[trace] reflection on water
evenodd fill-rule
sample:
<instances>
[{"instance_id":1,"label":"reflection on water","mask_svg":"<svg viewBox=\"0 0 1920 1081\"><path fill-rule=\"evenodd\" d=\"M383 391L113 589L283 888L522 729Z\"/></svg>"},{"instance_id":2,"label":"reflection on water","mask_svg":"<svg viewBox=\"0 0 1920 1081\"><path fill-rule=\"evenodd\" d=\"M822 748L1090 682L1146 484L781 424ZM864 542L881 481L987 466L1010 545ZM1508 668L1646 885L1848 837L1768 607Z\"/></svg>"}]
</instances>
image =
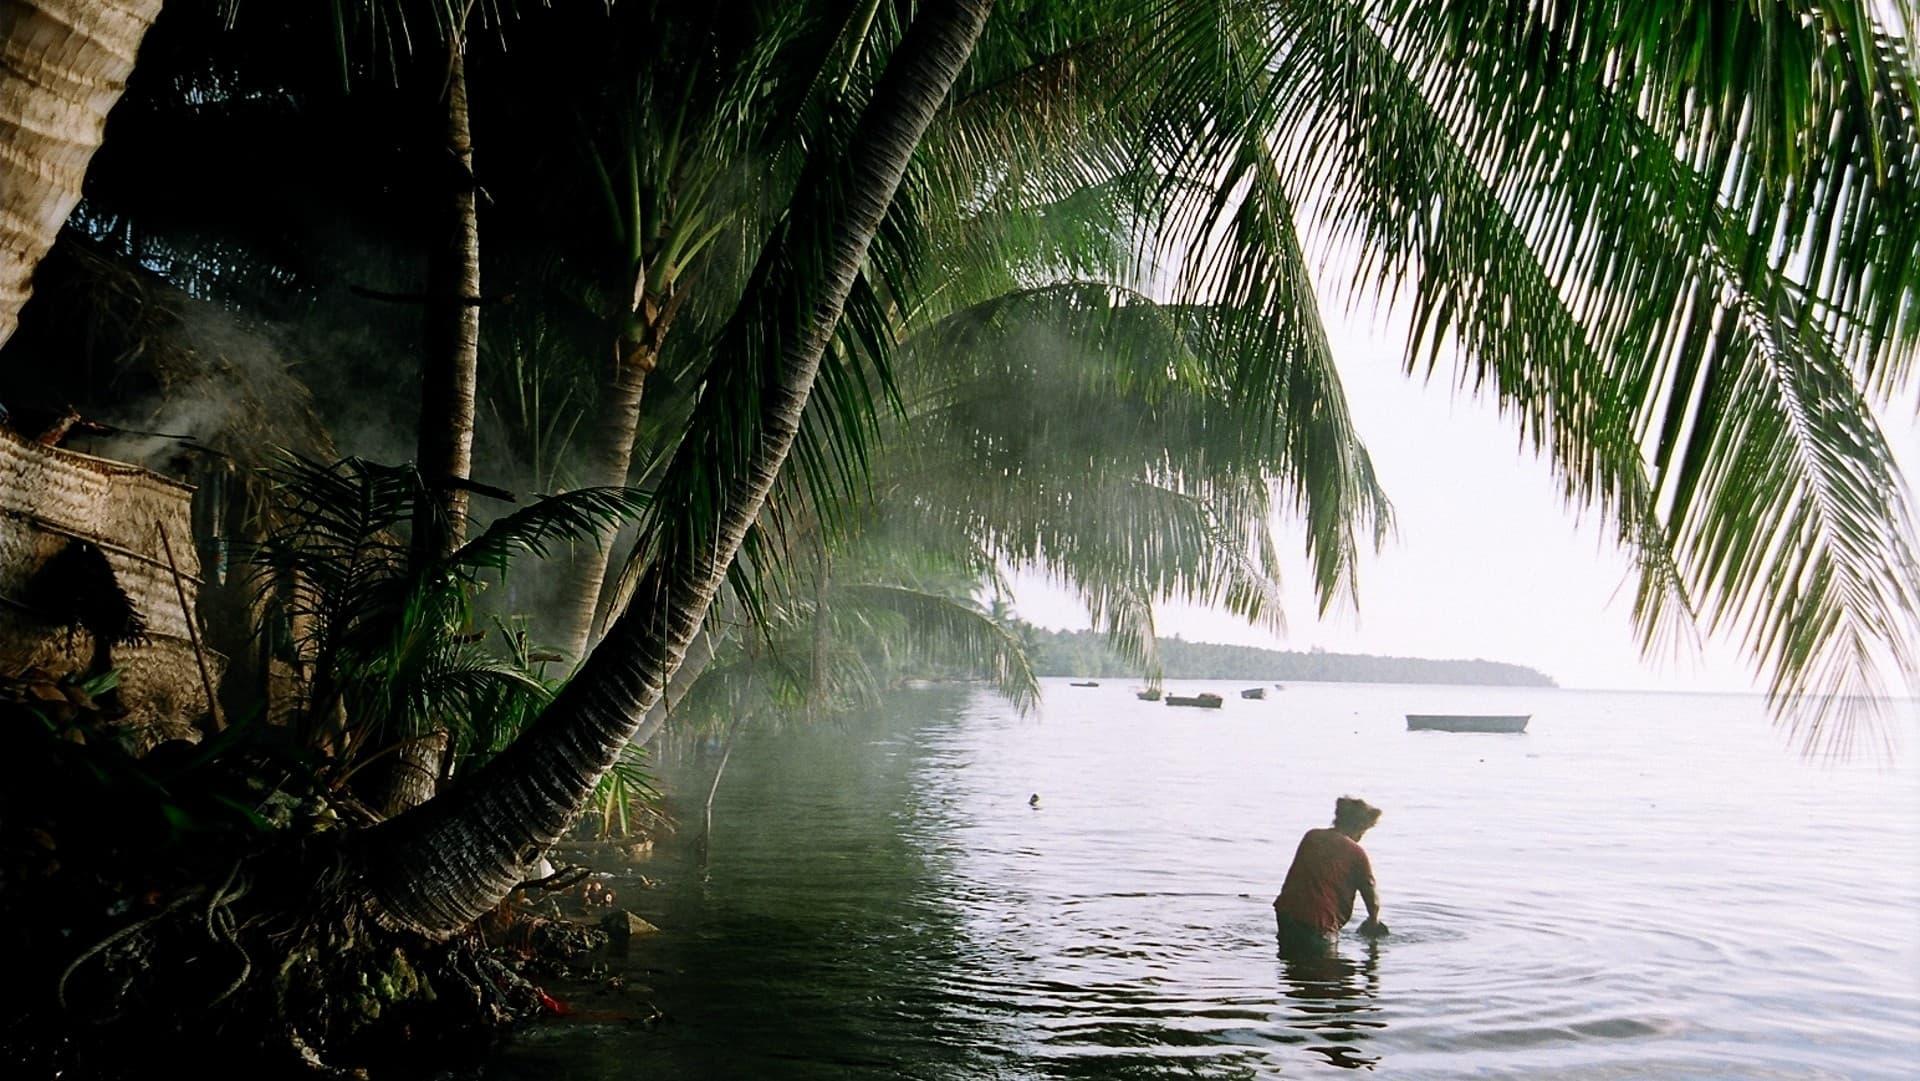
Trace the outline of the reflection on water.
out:
<instances>
[{"instance_id":1,"label":"reflection on water","mask_svg":"<svg viewBox=\"0 0 1920 1081\"><path fill-rule=\"evenodd\" d=\"M1366 1042L1374 1031L1387 1027L1375 1003L1380 991L1379 969L1380 947L1376 941L1362 941L1358 960L1351 960L1337 950L1319 954L1280 951L1282 991L1290 1001L1288 1023L1306 1037L1305 1050L1323 1056L1328 1064L1344 1068L1371 1068L1381 1060L1377 1054L1368 1054Z\"/></svg>"},{"instance_id":2,"label":"reflection on water","mask_svg":"<svg viewBox=\"0 0 1920 1081\"><path fill-rule=\"evenodd\" d=\"M903 695L887 713L836 724L748 730L736 743L714 809L714 838L703 869L695 840L717 752L669 764L662 779L683 797L688 833L636 871L662 885L621 882L622 899L666 932L635 947L628 977L669 1014L655 1027L578 1018L528 1031L484 1069L492 1079L823 1078L1029 1081L1272 1078L1356 1068L1418 1078L1907 1078L1920 1051L1920 781L1909 764L1830 766L1799 760L1769 725L1759 699L1452 688L1293 687L1275 702L1238 702L1205 717L1137 701L1124 684L1084 690L1051 685L1040 718L1017 718L988 696L956 687ZM1360 794L1386 811L1366 841L1393 934L1375 945L1350 934L1334 957L1313 963L1278 958L1271 903L1302 830L1325 823L1339 794ZM1526 736L1407 734L1403 712L1532 712Z\"/></svg>"}]
</instances>

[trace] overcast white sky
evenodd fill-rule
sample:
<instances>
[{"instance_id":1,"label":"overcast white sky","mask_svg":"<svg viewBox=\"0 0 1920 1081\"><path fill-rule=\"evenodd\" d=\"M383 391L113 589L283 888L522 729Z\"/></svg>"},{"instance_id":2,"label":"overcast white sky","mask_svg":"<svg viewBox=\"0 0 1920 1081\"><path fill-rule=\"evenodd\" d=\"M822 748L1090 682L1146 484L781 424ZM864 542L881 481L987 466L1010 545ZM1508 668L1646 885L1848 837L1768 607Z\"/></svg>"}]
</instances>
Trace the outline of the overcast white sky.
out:
<instances>
[{"instance_id":1,"label":"overcast white sky","mask_svg":"<svg viewBox=\"0 0 1920 1081\"><path fill-rule=\"evenodd\" d=\"M1709 640L1681 655L1643 658L1631 628L1631 561L1595 514L1566 508L1547 466L1519 447L1515 423L1500 417L1492 404L1455 389L1444 365L1431 385L1401 374L1404 329L1372 318L1328 310L1328 326L1356 424L1395 508L1397 533L1384 552L1362 559L1359 604L1317 620L1304 561L1286 582L1287 631L1279 637L1227 614L1182 606L1156 609L1160 634L1265 647L1510 661L1539 668L1567 687L1726 691L1759 690L1733 642ZM1054 628L1087 627L1086 615L1072 596L1037 577L1015 578L1016 608L1025 619ZM1907 404L1905 416L1895 411L1889 433L1911 479L1920 467L1920 427Z\"/></svg>"}]
</instances>

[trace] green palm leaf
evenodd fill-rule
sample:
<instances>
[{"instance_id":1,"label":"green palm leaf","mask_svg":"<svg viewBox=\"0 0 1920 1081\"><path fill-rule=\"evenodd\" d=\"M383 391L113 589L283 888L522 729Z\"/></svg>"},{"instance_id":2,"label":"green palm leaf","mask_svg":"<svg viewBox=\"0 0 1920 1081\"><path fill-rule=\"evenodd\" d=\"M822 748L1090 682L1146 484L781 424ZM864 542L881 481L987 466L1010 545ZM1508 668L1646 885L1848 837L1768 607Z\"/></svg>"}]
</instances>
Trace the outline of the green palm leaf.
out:
<instances>
[{"instance_id":1,"label":"green palm leaf","mask_svg":"<svg viewBox=\"0 0 1920 1081\"><path fill-rule=\"evenodd\" d=\"M1021 641L1002 623L968 603L935 593L889 584L857 583L834 587L828 598L838 624L850 619L870 620L877 613L893 617L908 648L921 658L976 666L996 689L1024 714L1035 706L1040 689Z\"/></svg>"},{"instance_id":2,"label":"green palm leaf","mask_svg":"<svg viewBox=\"0 0 1920 1081\"><path fill-rule=\"evenodd\" d=\"M638 518L650 504L650 494L635 487L589 487L549 496L494 520L477 536L467 542L449 558L452 564L463 567L502 570L518 555L547 556L556 542L598 542L604 532Z\"/></svg>"}]
</instances>

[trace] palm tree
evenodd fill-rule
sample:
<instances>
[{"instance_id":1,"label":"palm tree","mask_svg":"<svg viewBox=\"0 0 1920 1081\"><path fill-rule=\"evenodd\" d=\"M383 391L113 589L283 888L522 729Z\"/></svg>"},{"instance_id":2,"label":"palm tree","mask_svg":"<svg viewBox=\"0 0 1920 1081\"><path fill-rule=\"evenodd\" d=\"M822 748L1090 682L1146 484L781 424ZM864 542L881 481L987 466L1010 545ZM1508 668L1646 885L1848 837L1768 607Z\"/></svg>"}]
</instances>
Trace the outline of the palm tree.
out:
<instances>
[{"instance_id":1,"label":"palm tree","mask_svg":"<svg viewBox=\"0 0 1920 1081\"><path fill-rule=\"evenodd\" d=\"M584 488L539 500L492 521L476 536L441 556L423 559L412 537L439 518L428 481L415 466L387 466L351 458L326 465L289 454L268 474L273 484L271 526L262 542L248 547L249 590L286 630L282 648L296 661L300 688L284 721L299 746L328 750L323 774L337 787L356 775L373 781L373 805L380 809L392 798L392 777L364 767L400 762L404 786L432 790L453 761L483 761L550 693L521 644L501 627L505 647L484 647L473 596L485 572L504 575L515 558L539 557L638 515L646 499L633 488ZM408 750L434 744L437 753L413 759Z\"/></svg>"},{"instance_id":2,"label":"palm tree","mask_svg":"<svg viewBox=\"0 0 1920 1081\"><path fill-rule=\"evenodd\" d=\"M1462 383L1492 393L1563 476L1567 499L1599 506L1641 561L1635 614L1649 652L1695 625L1746 628L1744 647L1807 740L1842 747L1882 687L1879 671L1912 671L1920 581L1907 495L1870 405L1909 380L1920 334L1920 205L1914 21L1861 3L1729 5L1691 14L1629 2L1573 12L1551 4L1353 0L1341 4L1101 4L1026 23L1024 61L964 92L955 125L981 161L1012 160L1019 145L1069 143L1070 182L1147 163L1163 181L1134 214L1143 249L1161 257L1148 280L1186 300L1226 301L1266 330L1268 349L1250 351L1235 384L1260 388L1277 375L1265 365L1325 351L1309 258L1349 269L1348 302L1399 301L1413 316L1406 368L1431 372L1457 349ZM1033 100L1049 101L1043 129L999 118Z\"/></svg>"},{"instance_id":3,"label":"palm tree","mask_svg":"<svg viewBox=\"0 0 1920 1081\"><path fill-rule=\"evenodd\" d=\"M31 275L79 200L87 166L101 142L107 115L124 90L141 41L161 9L161 0L5 0L0 3L0 311L0 345L13 334L21 307L31 293Z\"/></svg>"},{"instance_id":4,"label":"palm tree","mask_svg":"<svg viewBox=\"0 0 1920 1081\"><path fill-rule=\"evenodd\" d=\"M430 484L431 498L438 511L438 528L421 531L424 557L444 556L464 539L469 495L462 483L471 479L481 314L480 249L477 208L478 183L475 174L465 61L464 15L450 31L447 46L445 159L443 203L430 211L441 219L438 250L432 253L428 287L424 299L427 329L422 365L417 463Z\"/></svg>"},{"instance_id":5,"label":"palm tree","mask_svg":"<svg viewBox=\"0 0 1920 1081\"><path fill-rule=\"evenodd\" d=\"M765 236L766 209L791 182L785 163L805 126L781 124L793 111L781 98L809 91L810 70L832 51L795 48L796 19L752 11L708 9L643 20L629 47L641 56L631 88L616 94L609 122L589 137L586 152L605 213L608 258L595 261L595 279L580 285L610 329L595 415L587 435L581 478L588 485L625 485L632 469L646 384L663 359L670 332L695 293L722 303L737 286L715 249L744 248ZM562 614L556 642L571 658L584 658L590 645L615 537L610 535L572 555L557 602Z\"/></svg>"},{"instance_id":6,"label":"palm tree","mask_svg":"<svg viewBox=\"0 0 1920 1081\"><path fill-rule=\"evenodd\" d=\"M369 888L391 923L443 935L492 903L573 812L671 681L751 526L777 530L785 493L761 516L785 460L818 508L861 486L900 344L990 297L1030 290L1064 301L1089 282L1020 280L959 305L919 289L934 221L1030 223L1033 211L1115 189L1136 260L1129 273L1090 276L1108 291L1128 288L1208 348L1203 372L1238 429L1193 445L1261 457L1321 538L1313 554L1323 599L1349 568L1359 465L1342 439L1311 264L1317 255L1352 271L1349 299L1400 299L1414 314L1408 369L1432 369L1457 348L1463 380L1492 392L1563 475L1568 498L1599 505L1642 559L1637 613L1651 646L1697 617L1711 627L1740 627L1780 701L1806 700L1835 718L1869 696L1879 667L1910 671L1917 575L1906 495L1869 405L1909 384L1920 330L1920 153L1910 21L1890 27L1871 4L1789 2L1682 10L1630 2L1589 7L1392 0L1243 4L1203 0L1029 1L994 22L962 73L984 4L925 6L849 142L828 139L750 279L662 482L657 518L642 536L634 588L605 642L527 736L464 786L366 837ZM921 170L916 151L972 167ZM951 329L994 325L975 314ZM952 82L954 107L934 115Z\"/></svg>"},{"instance_id":7,"label":"palm tree","mask_svg":"<svg viewBox=\"0 0 1920 1081\"><path fill-rule=\"evenodd\" d=\"M1150 164L1158 180L1135 220L1156 251L1179 256L1173 279L1185 296L1231 306L1265 348L1235 348L1227 390L1285 382L1299 422L1326 408L1322 334L1298 221L1311 213L1354 258L1362 291L1405 291L1415 310L1415 356L1431 364L1442 340L1462 343L1474 378L1491 387L1564 474L1570 496L1599 502L1644 557L1639 615L1651 638L1690 611L1756 628L1748 644L1783 696L1807 689L1830 704L1869 692L1876 655L1905 667L1916 592L1910 525L1897 474L1859 386L1893 386L1912 369L1916 294L1913 66L1905 40L1884 35L1865 8L1841 5L1786 21L1740 9L1723 22L1693 23L1650 9L1610 9L1595 27L1560 25L1561 9L1523 7L1500 19L1475 18L1479 5L1218 5L1195 1L1106 8L1083 36L964 92L1016 101L1071 59L1091 103L1071 164L1097 175L1114 160ZM512 884L518 865L555 835L671 676L800 427L795 375L811 380L832 325L808 321L803 367L772 366L763 352L717 371L660 499L687 515L648 534L640 582L607 640L530 734L461 792L389 825L375 843L371 890L393 923L431 934L457 928ZM837 259L810 266L833 286L831 309L796 305L790 264L765 260L741 313L784 328L782 313L836 311L858 269ZM991 175L1051 184L1004 166L1033 132L983 108L962 129ZM1782 67L1820 77L1761 77L1699 61L1751 39ZM825 454L854 454L864 428L856 420L799 449L808 475L831 474ZM1290 469L1309 461L1311 423L1262 426ZM928 11L915 36L953 14ZM838 250L866 252L869 230ZM1302 489L1324 483L1324 473L1302 472Z\"/></svg>"},{"instance_id":8,"label":"palm tree","mask_svg":"<svg viewBox=\"0 0 1920 1081\"><path fill-rule=\"evenodd\" d=\"M699 630L716 593L768 497L797 434L821 359L869 248L921 138L970 55L991 6L990 0L951 0L922 6L899 44L844 151L818 157L800 183L800 202L762 256L750 291L723 344L730 362L694 423L659 496L687 513L658 521L645 541L652 557L631 601L577 676L527 733L465 785L381 827L368 838L365 868L370 902L390 925L436 938L457 931L499 902L520 880L527 865L559 836L627 744ZM743 389L753 407L733 413Z\"/></svg>"}]
</instances>

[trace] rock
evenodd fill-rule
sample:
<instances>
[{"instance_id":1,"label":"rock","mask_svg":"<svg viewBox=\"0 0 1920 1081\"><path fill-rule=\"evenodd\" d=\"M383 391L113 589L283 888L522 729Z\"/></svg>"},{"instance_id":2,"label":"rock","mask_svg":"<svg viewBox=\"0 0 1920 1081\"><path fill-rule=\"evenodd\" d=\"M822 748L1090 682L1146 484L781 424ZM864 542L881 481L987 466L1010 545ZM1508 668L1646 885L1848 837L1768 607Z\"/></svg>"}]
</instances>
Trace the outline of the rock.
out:
<instances>
[{"instance_id":1,"label":"rock","mask_svg":"<svg viewBox=\"0 0 1920 1081\"><path fill-rule=\"evenodd\" d=\"M624 944L631 939L657 933L661 929L629 911L622 909L608 913L600 921L600 927L607 932L612 943L617 946Z\"/></svg>"}]
</instances>

